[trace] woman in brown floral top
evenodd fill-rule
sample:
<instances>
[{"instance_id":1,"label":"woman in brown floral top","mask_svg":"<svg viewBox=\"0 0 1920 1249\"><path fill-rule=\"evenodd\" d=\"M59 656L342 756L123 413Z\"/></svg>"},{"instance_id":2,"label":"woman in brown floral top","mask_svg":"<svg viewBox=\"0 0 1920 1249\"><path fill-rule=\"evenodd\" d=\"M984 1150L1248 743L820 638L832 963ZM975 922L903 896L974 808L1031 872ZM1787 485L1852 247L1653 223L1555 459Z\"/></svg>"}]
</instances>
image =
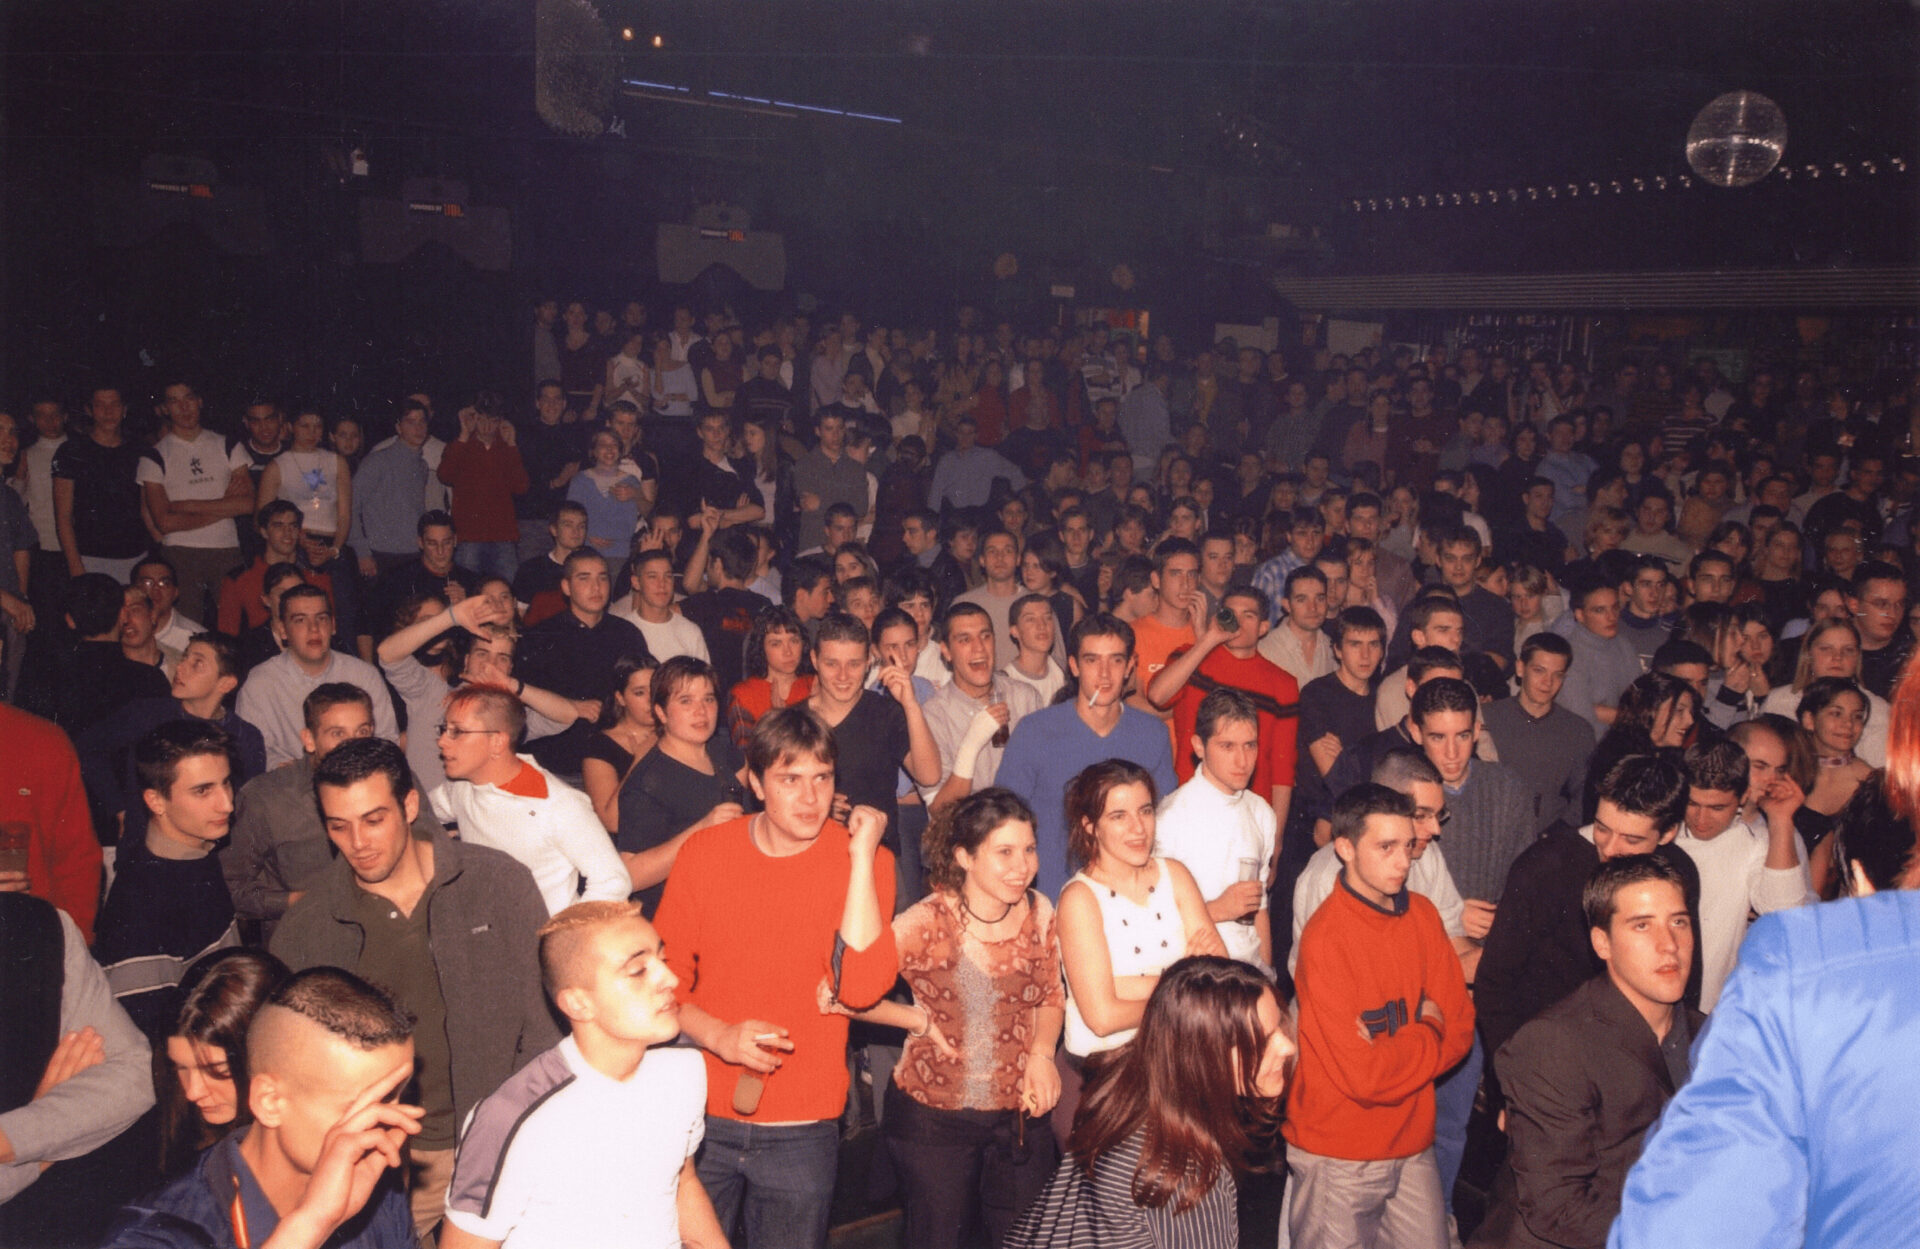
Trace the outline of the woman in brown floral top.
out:
<instances>
[{"instance_id":1,"label":"woman in brown floral top","mask_svg":"<svg viewBox=\"0 0 1920 1249\"><path fill-rule=\"evenodd\" d=\"M1038 866L1032 813L1023 800L1004 788L988 788L971 795L939 814L923 836L923 852L932 893L893 920L901 972L913 991L913 1005L887 1001L854 1017L907 1030L910 1035L886 1093L882 1130L905 1187L906 1243L924 1249L970 1244L976 1220L997 1247L1016 1217L1044 1187L1056 1163L1056 1146L1047 1119L1061 1091L1053 1056L1063 1025L1064 998L1050 902L1031 888Z\"/></svg>"}]
</instances>

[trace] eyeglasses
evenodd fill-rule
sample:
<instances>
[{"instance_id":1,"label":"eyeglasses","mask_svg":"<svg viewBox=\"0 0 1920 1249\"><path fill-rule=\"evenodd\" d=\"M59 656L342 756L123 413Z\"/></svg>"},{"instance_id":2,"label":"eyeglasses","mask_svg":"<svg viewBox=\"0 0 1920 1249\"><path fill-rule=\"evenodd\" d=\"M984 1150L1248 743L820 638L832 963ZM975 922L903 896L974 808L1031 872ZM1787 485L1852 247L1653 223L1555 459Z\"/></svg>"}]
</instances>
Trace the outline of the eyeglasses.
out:
<instances>
[{"instance_id":1,"label":"eyeglasses","mask_svg":"<svg viewBox=\"0 0 1920 1249\"><path fill-rule=\"evenodd\" d=\"M176 584L175 579L170 576L159 576L155 577L144 577L136 579L133 584L140 587L147 588L170 587Z\"/></svg>"},{"instance_id":2,"label":"eyeglasses","mask_svg":"<svg viewBox=\"0 0 1920 1249\"><path fill-rule=\"evenodd\" d=\"M1413 813L1413 817L1416 821L1428 819L1432 819L1438 826L1445 827L1450 821L1452 817L1450 809L1441 809L1437 811L1425 808L1416 808Z\"/></svg>"},{"instance_id":3,"label":"eyeglasses","mask_svg":"<svg viewBox=\"0 0 1920 1249\"><path fill-rule=\"evenodd\" d=\"M436 728L436 737L451 737L457 740L465 736L474 735L484 735L504 732L504 730L476 729L455 726L442 722Z\"/></svg>"}]
</instances>

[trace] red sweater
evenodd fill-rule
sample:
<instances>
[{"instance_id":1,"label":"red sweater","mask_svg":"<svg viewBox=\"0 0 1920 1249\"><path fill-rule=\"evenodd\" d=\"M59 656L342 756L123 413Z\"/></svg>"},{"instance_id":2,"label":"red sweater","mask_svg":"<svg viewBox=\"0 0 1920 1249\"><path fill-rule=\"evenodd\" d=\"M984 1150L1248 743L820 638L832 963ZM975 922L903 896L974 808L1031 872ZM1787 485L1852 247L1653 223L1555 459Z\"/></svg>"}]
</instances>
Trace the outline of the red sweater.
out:
<instances>
[{"instance_id":1,"label":"red sweater","mask_svg":"<svg viewBox=\"0 0 1920 1249\"><path fill-rule=\"evenodd\" d=\"M1260 654L1247 659L1237 659L1222 645L1212 650L1201 662L1197 673L1221 685L1268 696L1283 707L1294 707L1300 697L1296 679ZM1258 716L1259 754L1250 790L1264 801L1271 801L1273 785L1292 787L1295 779L1298 721L1297 713L1281 717L1262 711ZM1182 783L1192 779L1196 767L1191 744L1199 709L1206 692L1192 681L1180 691L1171 709L1175 736L1174 769ZM1184 653L1184 648L1169 658L1169 663Z\"/></svg>"},{"instance_id":2,"label":"red sweater","mask_svg":"<svg viewBox=\"0 0 1920 1249\"><path fill-rule=\"evenodd\" d=\"M1434 1140L1434 1079L1460 1062L1470 1051L1476 1017L1459 962L1431 901L1407 891L1405 912L1391 915L1356 895L1343 879L1302 930L1296 977L1299 1004L1299 1059L1289 1092L1284 1137L1299 1148L1323 1156L1364 1161L1405 1158L1425 1150ZM1443 1027L1418 1019L1422 996L1433 1001L1445 1017ZM1363 1021L1373 1036L1367 1041L1359 1033Z\"/></svg>"},{"instance_id":3,"label":"red sweater","mask_svg":"<svg viewBox=\"0 0 1920 1249\"><path fill-rule=\"evenodd\" d=\"M439 479L453 489L452 513L459 540L471 542L517 542L519 534L512 497L526 493L530 484L518 447L498 440L489 448L475 439L458 439L446 445L438 471Z\"/></svg>"},{"instance_id":4,"label":"red sweater","mask_svg":"<svg viewBox=\"0 0 1920 1249\"><path fill-rule=\"evenodd\" d=\"M770 1078L751 1122L778 1123L836 1119L844 1108L849 1083L845 1057L849 1019L820 1013L814 996L820 982L831 975L831 956L847 893L849 833L844 825L829 820L812 846L794 857L769 858L752 843L749 816L694 833L680 849L653 922L665 947L669 967L680 980L679 998L730 1024L756 1018L787 1028L795 1049ZM873 1005L893 984L898 970L891 924L895 883L893 855L881 848L874 866L882 933L864 952L847 948L842 960L841 999L857 1009ZM731 1102L742 1070L707 1053L708 1114L742 1121Z\"/></svg>"},{"instance_id":5,"label":"red sweater","mask_svg":"<svg viewBox=\"0 0 1920 1249\"><path fill-rule=\"evenodd\" d=\"M23 825L29 830L27 868L29 892L66 912L91 944L103 858L91 821L78 759L66 734L55 724L0 702L0 741L6 744L0 767L0 826Z\"/></svg>"}]
</instances>

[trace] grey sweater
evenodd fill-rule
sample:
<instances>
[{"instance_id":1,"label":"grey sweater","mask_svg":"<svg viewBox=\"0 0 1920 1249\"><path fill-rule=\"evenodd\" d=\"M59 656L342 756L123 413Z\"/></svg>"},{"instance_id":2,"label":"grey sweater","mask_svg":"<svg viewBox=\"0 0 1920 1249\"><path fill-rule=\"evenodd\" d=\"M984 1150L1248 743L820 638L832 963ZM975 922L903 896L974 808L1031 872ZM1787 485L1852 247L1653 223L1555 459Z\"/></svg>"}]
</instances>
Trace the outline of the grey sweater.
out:
<instances>
[{"instance_id":1,"label":"grey sweater","mask_svg":"<svg viewBox=\"0 0 1920 1249\"><path fill-rule=\"evenodd\" d=\"M1588 763L1596 742L1594 730L1586 720L1556 703L1545 717L1535 719L1522 708L1516 696L1488 703L1482 712L1485 725L1498 750L1500 762L1533 791L1538 805L1534 826L1541 831L1559 819L1578 826Z\"/></svg>"},{"instance_id":2,"label":"grey sweater","mask_svg":"<svg viewBox=\"0 0 1920 1249\"><path fill-rule=\"evenodd\" d=\"M80 1157L109 1142L136 1121L155 1102L148 1042L118 1003L74 922L62 911L58 916L63 938L63 978L58 1027L62 1035L92 1026L104 1042L105 1060L63 1082L32 1102L0 1115L0 1127L13 1147L15 1162L0 1168L0 1203L9 1200L41 1177L42 1164Z\"/></svg>"},{"instance_id":3,"label":"grey sweater","mask_svg":"<svg viewBox=\"0 0 1920 1249\"><path fill-rule=\"evenodd\" d=\"M1443 844L1456 886L1463 898L1498 902L1511 863L1537 838L1535 793L1503 764L1474 760L1460 788L1447 787L1447 806L1451 817L1443 832Z\"/></svg>"}]
</instances>

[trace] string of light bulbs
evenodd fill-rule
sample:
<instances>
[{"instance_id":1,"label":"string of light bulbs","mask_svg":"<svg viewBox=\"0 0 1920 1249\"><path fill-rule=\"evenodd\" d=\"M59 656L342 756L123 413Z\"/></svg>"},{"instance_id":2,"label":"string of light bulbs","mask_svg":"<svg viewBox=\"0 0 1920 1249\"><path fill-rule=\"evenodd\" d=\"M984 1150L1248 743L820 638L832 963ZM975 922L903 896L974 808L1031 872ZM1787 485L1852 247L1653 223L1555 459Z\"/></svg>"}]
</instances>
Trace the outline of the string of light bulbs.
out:
<instances>
[{"instance_id":1,"label":"string of light bulbs","mask_svg":"<svg viewBox=\"0 0 1920 1249\"><path fill-rule=\"evenodd\" d=\"M1410 211L1433 208L1531 204L1652 192L1687 191L1705 183L1691 175L1678 174L1541 184L1507 188L1377 197L1349 197L1344 208L1351 212ZM1816 181L1825 177L1841 179L1907 173L1910 163L1901 156L1889 156L1882 159L1864 159L1795 166L1783 163L1771 173L1784 181Z\"/></svg>"}]
</instances>

